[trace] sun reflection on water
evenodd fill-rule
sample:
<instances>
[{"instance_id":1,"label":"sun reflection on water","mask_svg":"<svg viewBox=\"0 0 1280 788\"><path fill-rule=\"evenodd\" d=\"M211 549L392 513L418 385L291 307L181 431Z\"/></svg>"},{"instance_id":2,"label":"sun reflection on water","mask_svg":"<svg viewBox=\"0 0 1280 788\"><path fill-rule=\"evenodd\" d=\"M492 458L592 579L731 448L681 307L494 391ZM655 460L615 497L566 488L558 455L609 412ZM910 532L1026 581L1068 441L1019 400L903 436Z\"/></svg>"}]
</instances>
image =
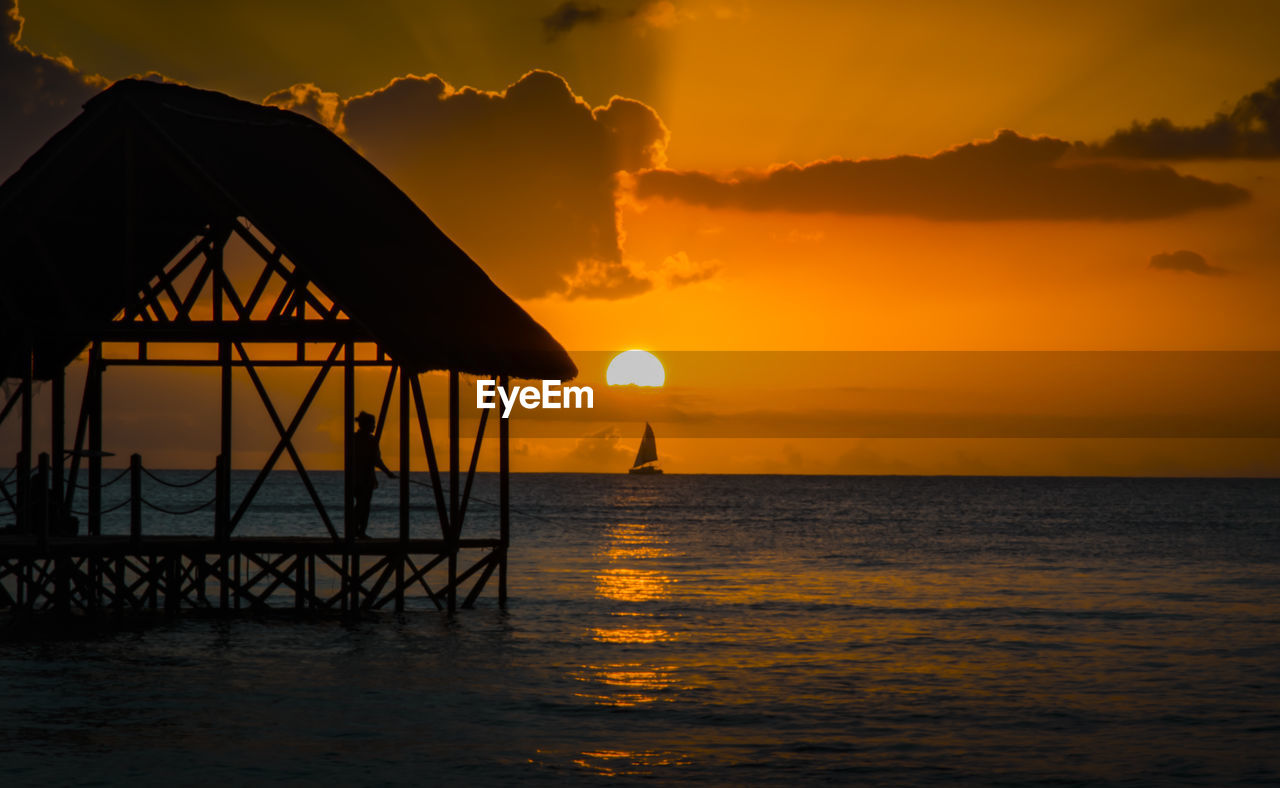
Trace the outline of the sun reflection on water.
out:
<instances>
[{"instance_id":1,"label":"sun reflection on water","mask_svg":"<svg viewBox=\"0 0 1280 788\"><path fill-rule=\"evenodd\" d=\"M599 598L621 602L644 602L666 598L674 579L660 570L645 566L648 562L671 556L667 548L668 540L653 533L650 526L637 523L609 524L606 534L608 540L599 553L606 565L596 577L596 591Z\"/></svg>"},{"instance_id":2,"label":"sun reflection on water","mask_svg":"<svg viewBox=\"0 0 1280 788\"><path fill-rule=\"evenodd\" d=\"M667 665L653 665L631 662L597 666L582 666L574 675L575 680L583 683L582 690L574 693L576 697L586 699L597 705L619 708L636 706L664 700L673 700L671 690L676 689L675 667Z\"/></svg>"},{"instance_id":3,"label":"sun reflection on water","mask_svg":"<svg viewBox=\"0 0 1280 788\"><path fill-rule=\"evenodd\" d=\"M672 556L666 536L655 527L644 523L613 523L606 527L605 539L596 552L601 567L594 576L596 597L612 607L607 614L618 621L589 627L589 639L607 647L606 655L631 645L676 641L679 635L645 604L669 598L676 579L663 570L662 559ZM606 659L578 666L572 675L581 687L573 695L595 705L622 708L675 700L681 688L675 665L640 661L629 655L624 659ZM654 767L682 763L683 756L673 753L602 751L582 752L574 761L577 765L604 776L645 774Z\"/></svg>"},{"instance_id":4,"label":"sun reflection on water","mask_svg":"<svg viewBox=\"0 0 1280 788\"><path fill-rule=\"evenodd\" d=\"M691 763L689 757L681 753L650 751L597 750L583 752L574 762L574 764L602 777L618 777L651 776L655 768L687 766Z\"/></svg>"}]
</instances>

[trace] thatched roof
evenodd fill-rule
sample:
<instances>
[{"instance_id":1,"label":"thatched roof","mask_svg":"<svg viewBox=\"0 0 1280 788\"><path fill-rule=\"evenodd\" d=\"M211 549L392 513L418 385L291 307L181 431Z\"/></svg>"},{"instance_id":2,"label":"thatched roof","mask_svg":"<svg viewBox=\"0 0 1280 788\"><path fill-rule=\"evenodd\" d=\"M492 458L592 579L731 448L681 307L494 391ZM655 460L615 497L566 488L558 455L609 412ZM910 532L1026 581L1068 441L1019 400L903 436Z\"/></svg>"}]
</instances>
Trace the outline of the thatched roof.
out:
<instances>
[{"instance_id":1,"label":"thatched roof","mask_svg":"<svg viewBox=\"0 0 1280 788\"><path fill-rule=\"evenodd\" d=\"M577 369L558 342L506 294L390 180L325 127L297 114L183 86L124 79L89 101L80 116L46 143L0 190L0 377L18 374L17 351L26 336L34 337L41 377L76 358L99 328L136 300L138 291L209 224L245 217L396 360L411 370L452 369L470 373L570 379Z\"/></svg>"}]
</instances>

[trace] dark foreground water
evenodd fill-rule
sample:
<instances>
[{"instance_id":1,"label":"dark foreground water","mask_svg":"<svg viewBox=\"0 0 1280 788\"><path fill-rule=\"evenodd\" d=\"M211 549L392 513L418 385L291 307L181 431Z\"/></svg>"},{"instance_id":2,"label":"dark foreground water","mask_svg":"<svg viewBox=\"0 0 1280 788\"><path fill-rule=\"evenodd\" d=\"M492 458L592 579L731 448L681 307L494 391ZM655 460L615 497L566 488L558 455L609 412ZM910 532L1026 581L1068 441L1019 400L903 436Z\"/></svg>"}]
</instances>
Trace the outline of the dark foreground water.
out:
<instances>
[{"instance_id":1,"label":"dark foreground water","mask_svg":"<svg viewBox=\"0 0 1280 788\"><path fill-rule=\"evenodd\" d=\"M363 621L195 620L90 641L0 644L0 784L338 782L347 783L754 783L1234 785L1277 784L1280 774L1280 481L682 476L548 475L515 477L516 521L509 610L501 613L491 596L450 622L427 608ZM251 531L313 532L299 491L280 478ZM478 495L491 500L493 479L484 478ZM392 513L376 511L389 533Z\"/></svg>"}]
</instances>

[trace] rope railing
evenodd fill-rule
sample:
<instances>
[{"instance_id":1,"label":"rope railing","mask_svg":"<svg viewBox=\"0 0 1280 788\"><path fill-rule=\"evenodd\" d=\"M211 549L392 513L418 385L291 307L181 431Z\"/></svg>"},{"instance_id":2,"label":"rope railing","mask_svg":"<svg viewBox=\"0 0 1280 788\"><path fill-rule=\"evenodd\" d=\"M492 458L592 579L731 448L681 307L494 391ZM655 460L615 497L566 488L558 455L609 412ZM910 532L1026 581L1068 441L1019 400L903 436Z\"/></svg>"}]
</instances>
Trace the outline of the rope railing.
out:
<instances>
[{"instance_id":1,"label":"rope railing","mask_svg":"<svg viewBox=\"0 0 1280 788\"><path fill-rule=\"evenodd\" d=\"M141 465L140 458L135 456L134 462L108 481L101 484L100 490L110 487L132 475L130 495L112 505L99 508L98 517L114 513L135 502L130 519L131 534L138 536L141 532L140 512L143 507L169 516L180 517L192 515L215 506L217 502L217 495L189 508L172 508L155 503L142 495L141 479L144 474L156 483L171 489L184 489L194 487L208 480L219 471L216 466L196 479L184 482L176 482L165 479ZM509 511L520 516L548 522L555 522L550 518L508 506ZM500 503L470 494L469 501L496 508L501 507ZM80 517L92 517L91 512L68 507L64 511ZM409 478L410 483L426 489L434 489L431 483ZM409 507L413 510L421 511L434 510L436 505L433 503ZM6 484L20 469L15 467L8 470L3 480ZM69 481L76 489L88 491L91 486ZM442 490L446 496L450 493L450 488L442 484ZM33 470L33 479L41 473Z\"/></svg>"},{"instance_id":2,"label":"rope railing","mask_svg":"<svg viewBox=\"0 0 1280 788\"><path fill-rule=\"evenodd\" d=\"M125 468L118 474L109 481L105 482L100 485L101 490L114 485L129 475L131 468ZM73 485L78 489L87 491L92 488L90 485L81 483L77 481Z\"/></svg>"},{"instance_id":3,"label":"rope railing","mask_svg":"<svg viewBox=\"0 0 1280 788\"><path fill-rule=\"evenodd\" d=\"M143 466L142 472L154 481L167 487L176 489L193 487L209 479L217 471L216 467L210 470L197 479L187 482L170 482L158 476Z\"/></svg>"},{"instance_id":4,"label":"rope railing","mask_svg":"<svg viewBox=\"0 0 1280 788\"><path fill-rule=\"evenodd\" d=\"M132 497L126 497L125 499L107 508L102 508L99 515L104 515L112 513L124 507L132 502ZM82 511L72 508L68 510L74 515L87 517L90 513L86 511Z\"/></svg>"},{"instance_id":5,"label":"rope railing","mask_svg":"<svg viewBox=\"0 0 1280 788\"><path fill-rule=\"evenodd\" d=\"M212 498L205 502L193 508L182 510L171 510L160 506L142 498L141 503L151 509L166 514L173 516L184 516L196 513L211 506L216 502L216 498Z\"/></svg>"},{"instance_id":6,"label":"rope railing","mask_svg":"<svg viewBox=\"0 0 1280 788\"><path fill-rule=\"evenodd\" d=\"M66 519L72 516L90 518L90 534L99 534L101 518L129 507L129 531L132 538L140 538L142 533L142 511L143 507L174 517L191 515L214 506L217 501L216 495L198 505L185 508L172 508L147 499L143 494L143 479L144 475L163 487L179 489L190 488L206 481L218 471L218 466L192 481L176 482L163 478L142 466L140 455L133 455L129 466L98 486L98 490L106 489L128 478L130 482L128 496L110 505L97 505L96 511L82 510L70 505L70 498L64 503L59 492L49 488L49 459L47 454L41 454L38 468L33 471L32 477L37 496L42 486L47 490L47 495L36 499L36 506L46 509L42 512L31 512L36 524L25 529L42 535L47 527L51 533L67 527ZM92 486L67 479L68 493L73 490L92 491ZM69 533L74 534L79 530L73 524ZM6 476L11 476L21 468L14 468ZM10 502L10 508L17 509L15 502Z\"/></svg>"}]
</instances>

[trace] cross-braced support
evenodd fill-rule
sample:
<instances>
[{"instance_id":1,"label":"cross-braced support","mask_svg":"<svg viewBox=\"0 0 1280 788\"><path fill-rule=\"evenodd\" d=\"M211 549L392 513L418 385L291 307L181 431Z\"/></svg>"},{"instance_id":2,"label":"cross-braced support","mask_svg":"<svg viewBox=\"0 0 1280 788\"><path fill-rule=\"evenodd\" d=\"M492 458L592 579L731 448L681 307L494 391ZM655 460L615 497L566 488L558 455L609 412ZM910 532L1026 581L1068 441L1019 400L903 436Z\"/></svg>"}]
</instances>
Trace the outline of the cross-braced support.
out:
<instances>
[{"instance_id":1,"label":"cross-braced support","mask_svg":"<svg viewBox=\"0 0 1280 788\"><path fill-rule=\"evenodd\" d=\"M449 372L448 485L436 456L420 377L406 370L283 252L244 220L234 219L211 224L137 292L137 300L93 336L73 442L66 447L64 377L52 378L50 451L35 470L32 404L35 352L28 352L28 373L0 409L0 423L14 411L20 412L22 443L13 480L0 482L0 506L11 509L19 535L0 536L0 605L23 610L256 609L279 607L357 611L394 606L398 611L417 596L448 612L475 604L493 573L499 574L499 603L506 605L509 532L509 431L504 419L499 430L499 538L464 539L463 530L489 412L482 411L466 473L460 463L460 375ZM137 481L142 461L135 459L130 536L103 536L103 374L113 367L170 367L216 367L219 371L219 447L208 536L166 537L149 535L143 521L144 501ZM396 538L356 540L350 480L345 484L341 528L330 515L294 441L331 371L341 365L345 429L349 431L355 408L355 369L378 366L388 371L375 431L380 438L394 402L399 410L399 506ZM235 533L280 459L287 453L316 511L317 535L290 539L243 537ZM275 430L277 442L241 499L232 499L233 383L240 376L250 382ZM410 490L412 424L416 419L425 457L439 538L416 534ZM261 375L262 368L310 368L315 374L301 402L286 423ZM223 262L229 238L237 237L256 253L260 266L243 298ZM87 514L87 535L71 536L50 530L58 515L80 505ZM266 344L296 345L294 358L255 357L254 347ZM216 349L215 357L179 351L201 345ZM321 343L329 348L324 357L308 356L307 346ZM158 342L172 346L165 354L148 352ZM81 465L88 466L87 484L79 483Z\"/></svg>"}]
</instances>

